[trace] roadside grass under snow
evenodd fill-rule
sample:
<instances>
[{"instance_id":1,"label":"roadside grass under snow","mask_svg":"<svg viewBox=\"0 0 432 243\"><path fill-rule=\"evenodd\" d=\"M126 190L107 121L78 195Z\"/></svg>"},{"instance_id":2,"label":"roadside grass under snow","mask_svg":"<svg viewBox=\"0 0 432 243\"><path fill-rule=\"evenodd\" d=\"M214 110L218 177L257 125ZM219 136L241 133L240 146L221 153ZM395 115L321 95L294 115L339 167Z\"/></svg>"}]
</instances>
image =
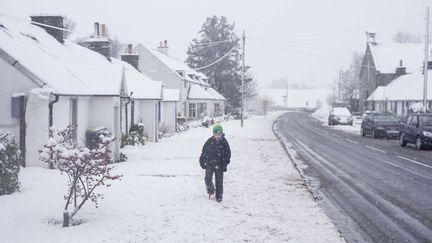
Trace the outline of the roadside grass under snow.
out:
<instances>
[{"instance_id":1,"label":"roadside grass under snow","mask_svg":"<svg viewBox=\"0 0 432 243\"><path fill-rule=\"evenodd\" d=\"M272 132L272 124L278 114L272 114L265 118L259 117L245 120L245 127L240 129L240 120L221 123L232 150L232 159L224 178L224 201L220 203L207 199L204 183L204 171L199 167L198 159L203 145L207 138L211 136L211 128L196 128L162 140L158 143L150 143L141 147L126 147L122 152L128 155L129 161L117 164L112 174L123 174L123 180L114 183L110 188L99 188L105 195L96 209L90 202L77 214L76 219L81 224L67 228L61 228L61 219L64 203L63 195L66 191L66 178L57 171L38 168L23 168L20 174L22 186L21 192L0 197L0 225L2 242L207 242L345 242L334 225L318 206L305 186L304 182Z\"/></svg>"}]
</instances>

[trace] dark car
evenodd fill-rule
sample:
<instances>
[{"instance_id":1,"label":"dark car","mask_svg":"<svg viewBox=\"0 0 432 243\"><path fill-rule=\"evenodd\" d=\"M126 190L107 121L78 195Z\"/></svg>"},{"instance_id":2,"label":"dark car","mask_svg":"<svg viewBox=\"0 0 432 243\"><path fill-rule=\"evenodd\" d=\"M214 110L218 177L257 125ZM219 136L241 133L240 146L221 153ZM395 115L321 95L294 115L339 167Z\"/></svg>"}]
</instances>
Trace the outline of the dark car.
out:
<instances>
[{"instance_id":1,"label":"dark car","mask_svg":"<svg viewBox=\"0 0 432 243\"><path fill-rule=\"evenodd\" d=\"M397 138L400 133L400 126L401 128L400 120L394 115L390 113L370 113L364 117L361 124L361 135L364 136L370 134L372 138L382 137L391 138Z\"/></svg>"},{"instance_id":2,"label":"dark car","mask_svg":"<svg viewBox=\"0 0 432 243\"><path fill-rule=\"evenodd\" d=\"M400 146L406 146L407 143L414 143L417 149L420 150L425 147L429 147L432 146L432 113L419 113L415 114L409 114L406 121L403 125L401 130L400 141Z\"/></svg>"}]
</instances>

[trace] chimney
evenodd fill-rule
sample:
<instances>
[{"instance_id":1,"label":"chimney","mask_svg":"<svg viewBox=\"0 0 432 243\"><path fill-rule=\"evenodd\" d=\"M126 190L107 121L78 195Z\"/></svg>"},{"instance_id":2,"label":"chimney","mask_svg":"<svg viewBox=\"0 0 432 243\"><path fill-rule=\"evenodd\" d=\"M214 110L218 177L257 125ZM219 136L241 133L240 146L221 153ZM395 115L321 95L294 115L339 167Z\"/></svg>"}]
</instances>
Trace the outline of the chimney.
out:
<instances>
[{"instance_id":1,"label":"chimney","mask_svg":"<svg viewBox=\"0 0 432 243\"><path fill-rule=\"evenodd\" d=\"M37 23L53 26L60 28L64 28L63 17L64 16L56 15L41 15L37 16L30 16L32 22L38 22L33 24L38 26L44 29L52 36L58 41L61 43L64 43L63 34L64 31L62 30L57 29L45 26L39 25Z\"/></svg>"},{"instance_id":2,"label":"chimney","mask_svg":"<svg viewBox=\"0 0 432 243\"><path fill-rule=\"evenodd\" d=\"M95 36L99 36L100 35L99 28L99 23L97 22L95 23L94 24L94 34Z\"/></svg>"},{"instance_id":3,"label":"chimney","mask_svg":"<svg viewBox=\"0 0 432 243\"><path fill-rule=\"evenodd\" d=\"M157 49L159 52L164 54L168 56L169 56L169 48L167 42L167 40L163 41L165 42L160 42L160 44L158 48Z\"/></svg>"},{"instance_id":4,"label":"chimney","mask_svg":"<svg viewBox=\"0 0 432 243\"><path fill-rule=\"evenodd\" d=\"M399 62L399 67L397 67L395 73L397 78L398 77L406 74L406 67L403 66L403 61L401 58Z\"/></svg>"},{"instance_id":5,"label":"chimney","mask_svg":"<svg viewBox=\"0 0 432 243\"><path fill-rule=\"evenodd\" d=\"M103 31L106 31L106 27L103 27L106 25L102 24L102 25L96 22L95 24L94 22L94 29L95 31L94 36L92 36L83 43L81 44L91 50L95 51L104 56L109 60L110 60L111 54L111 44L109 39L105 37L101 36Z\"/></svg>"},{"instance_id":6,"label":"chimney","mask_svg":"<svg viewBox=\"0 0 432 243\"><path fill-rule=\"evenodd\" d=\"M101 36L103 37L107 37L107 29L105 24L102 24L101 27Z\"/></svg>"},{"instance_id":7,"label":"chimney","mask_svg":"<svg viewBox=\"0 0 432 243\"><path fill-rule=\"evenodd\" d=\"M374 32L366 32L367 38L367 43L369 43L373 45L374 45L378 44L376 42L376 33Z\"/></svg>"},{"instance_id":8,"label":"chimney","mask_svg":"<svg viewBox=\"0 0 432 243\"><path fill-rule=\"evenodd\" d=\"M132 44L128 44L128 46L125 53L121 55L121 60L126 62L130 64L138 70L139 70L138 66L139 60L139 55L138 55L132 51Z\"/></svg>"}]
</instances>

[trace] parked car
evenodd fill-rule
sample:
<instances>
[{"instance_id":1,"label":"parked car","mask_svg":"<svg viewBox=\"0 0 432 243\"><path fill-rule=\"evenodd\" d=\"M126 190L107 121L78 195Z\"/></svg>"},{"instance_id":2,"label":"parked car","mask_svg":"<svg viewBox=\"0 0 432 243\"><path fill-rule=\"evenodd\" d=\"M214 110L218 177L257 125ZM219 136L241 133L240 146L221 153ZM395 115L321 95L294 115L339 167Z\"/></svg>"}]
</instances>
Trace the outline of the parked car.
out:
<instances>
[{"instance_id":1,"label":"parked car","mask_svg":"<svg viewBox=\"0 0 432 243\"><path fill-rule=\"evenodd\" d=\"M345 107L334 107L330 109L330 111L328 119L328 124L329 126L341 124L348 125L353 125L353 118L350 111Z\"/></svg>"},{"instance_id":2,"label":"parked car","mask_svg":"<svg viewBox=\"0 0 432 243\"><path fill-rule=\"evenodd\" d=\"M417 149L420 150L428 146L432 146L432 113L417 113L413 114L409 114L406 121L403 125L401 129L400 140L400 145L403 147L407 145L407 143L414 143Z\"/></svg>"},{"instance_id":3,"label":"parked car","mask_svg":"<svg viewBox=\"0 0 432 243\"><path fill-rule=\"evenodd\" d=\"M361 132L360 130L362 136L367 136L365 135L370 134L372 138L382 137L386 137L387 139L399 137L401 124L399 119L394 115L390 113L370 113L364 117L362 121L361 126Z\"/></svg>"}]
</instances>

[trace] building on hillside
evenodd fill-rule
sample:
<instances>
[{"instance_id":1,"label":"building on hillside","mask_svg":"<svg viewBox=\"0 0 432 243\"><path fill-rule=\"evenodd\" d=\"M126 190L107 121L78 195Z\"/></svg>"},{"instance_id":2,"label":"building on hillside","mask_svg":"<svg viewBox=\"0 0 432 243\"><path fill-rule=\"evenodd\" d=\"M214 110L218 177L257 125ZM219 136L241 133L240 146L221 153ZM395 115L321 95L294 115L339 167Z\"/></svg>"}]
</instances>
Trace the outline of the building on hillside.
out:
<instances>
[{"instance_id":1,"label":"building on hillside","mask_svg":"<svg viewBox=\"0 0 432 243\"><path fill-rule=\"evenodd\" d=\"M157 51L150 49L141 44L137 45L134 50L139 56L139 60L138 69L155 80L162 80L166 89L175 89L179 91L179 101L177 104L177 117L184 117L188 119L197 119L203 116L208 116L212 117L224 114L225 106L225 98L215 90L208 84L208 79L205 75L190 68L183 62L173 57L169 56L167 42L160 44Z\"/></svg>"},{"instance_id":2,"label":"building on hillside","mask_svg":"<svg viewBox=\"0 0 432 243\"><path fill-rule=\"evenodd\" d=\"M393 80L403 75L421 70L424 57L424 44L418 43L380 43L375 41L376 33L367 33L367 43L364 57L360 73L360 85L359 90L360 106L360 110L372 109L371 107L367 107L366 100L375 90L378 86L386 86Z\"/></svg>"}]
</instances>

